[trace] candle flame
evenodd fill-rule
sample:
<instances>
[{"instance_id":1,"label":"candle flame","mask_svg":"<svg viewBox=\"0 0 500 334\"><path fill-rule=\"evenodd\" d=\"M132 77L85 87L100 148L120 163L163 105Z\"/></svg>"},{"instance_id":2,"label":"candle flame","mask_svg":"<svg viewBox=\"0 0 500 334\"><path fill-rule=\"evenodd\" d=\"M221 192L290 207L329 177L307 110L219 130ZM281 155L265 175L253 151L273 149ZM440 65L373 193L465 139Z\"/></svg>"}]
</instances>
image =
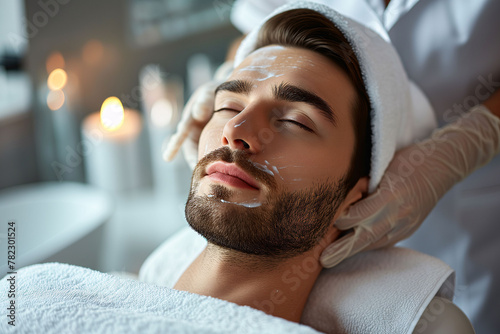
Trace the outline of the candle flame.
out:
<instances>
[{"instance_id":1,"label":"candle flame","mask_svg":"<svg viewBox=\"0 0 500 334\"><path fill-rule=\"evenodd\" d=\"M103 102L100 113L101 123L105 129L111 131L116 130L121 127L124 121L124 111L123 106L121 102L118 98L113 96L108 98Z\"/></svg>"},{"instance_id":2,"label":"candle flame","mask_svg":"<svg viewBox=\"0 0 500 334\"><path fill-rule=\"evenodd\" d=\"M53 70L50 74L47 81L47 84L50 89L54 91L57 90L61 90L66 85L67 81L67 73L62 69L58 68L58 69Z\"/></svg>"}]
</instances>

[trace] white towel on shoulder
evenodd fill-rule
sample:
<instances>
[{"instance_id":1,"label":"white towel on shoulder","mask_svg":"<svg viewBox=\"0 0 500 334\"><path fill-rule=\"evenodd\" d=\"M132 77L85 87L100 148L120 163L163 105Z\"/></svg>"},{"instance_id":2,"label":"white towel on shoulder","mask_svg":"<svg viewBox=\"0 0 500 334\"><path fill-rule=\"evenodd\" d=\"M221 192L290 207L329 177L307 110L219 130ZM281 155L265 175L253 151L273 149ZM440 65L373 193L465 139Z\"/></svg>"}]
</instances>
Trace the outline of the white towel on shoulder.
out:
<instances>
[{"instance_id":1,"label":"white towel on shoulder","mask_svg":"<svg viewBox=\"0 0 500 334\"><path fill-rule=\"evenodd\" d=\"M406 248L392 247L362 253L346 260L336 267L322 271L310 295L302 317L301 322L323 332L336 333L378 334L383 333L412 333L418 321L433 297L437 296L452 300L454 291L454 271L439 259ZM139 273L139 279L149 283L173 287L182 274L206 246L206 240L187 226L157 248L144 263Z\"/></svg>"}]
</instances>

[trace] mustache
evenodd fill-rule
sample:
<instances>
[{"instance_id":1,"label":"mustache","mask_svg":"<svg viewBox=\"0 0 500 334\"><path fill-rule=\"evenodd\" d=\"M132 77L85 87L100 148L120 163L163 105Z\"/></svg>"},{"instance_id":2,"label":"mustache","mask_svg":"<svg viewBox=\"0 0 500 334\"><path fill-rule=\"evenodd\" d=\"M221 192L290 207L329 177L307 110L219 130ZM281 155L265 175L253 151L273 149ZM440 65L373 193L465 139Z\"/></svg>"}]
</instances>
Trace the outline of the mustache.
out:
<instances>
[{"instance_id":1,"label":"mustache","mask_svg":"<svg viewBox=\"0 0 500 334\"><path fill-rule=\"evenodd\" d=\"M201 178L205 175L206 167L210 164L217 161L221 161L235 164L244 171L254 178L261 184L272 189L277 189L277 182L267 170L258 166L264 166L260 164L252 162L249 158L250 154L242 150L232 150L227 146L223 146L205 155L197 164L193 173L193 181L202 179Z\"/></svg>"}]
</instances>

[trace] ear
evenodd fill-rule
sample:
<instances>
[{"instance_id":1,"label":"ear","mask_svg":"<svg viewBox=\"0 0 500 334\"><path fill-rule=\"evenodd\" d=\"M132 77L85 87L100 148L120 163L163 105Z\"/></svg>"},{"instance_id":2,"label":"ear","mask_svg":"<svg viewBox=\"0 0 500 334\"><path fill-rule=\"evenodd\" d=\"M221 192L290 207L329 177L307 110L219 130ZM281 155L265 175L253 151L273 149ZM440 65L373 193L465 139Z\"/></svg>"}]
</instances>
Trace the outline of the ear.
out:
<instances>
[{"instance_id":1,"label":"ear","mask_svg":"<svg viewBox=\"0 0 500 334\"><path fill-rule=\"evenodd\" d=\"M320 243L327 246L335 240L341 235L341 231L335 227L335 222L337 219L348 211L349 207L366 196L368 192L369 181L369 177L361 177L358 181L354 187L348 192L344 201L339 208L331 225L329 231L325 235Z\"/></svg>"},{"instance_id":2,"label":"ear","mask_svg":"<svg viewBox=\"0 0 500 334\"><path fill-rule=\"evenodd\" d=\"M350 206L352 205L366 196L368 192L369 181L369 177L363 177L358 180L358 181L354 187L349 191L342 205L341 209L342 213L346 213Z\"/></svg>"}]
</instances>

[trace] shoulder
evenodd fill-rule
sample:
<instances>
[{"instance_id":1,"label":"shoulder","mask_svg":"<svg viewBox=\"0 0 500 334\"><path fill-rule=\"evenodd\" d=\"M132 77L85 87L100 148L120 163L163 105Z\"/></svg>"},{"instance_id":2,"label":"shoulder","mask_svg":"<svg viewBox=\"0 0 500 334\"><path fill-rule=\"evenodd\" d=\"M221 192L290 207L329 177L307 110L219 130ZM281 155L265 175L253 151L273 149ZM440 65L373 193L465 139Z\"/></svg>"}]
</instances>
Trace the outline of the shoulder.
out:
<instances>
[{"instance_id":1,"label":"shoulder","mask_svg":"<svg viewBox=\"0 0 500 334\"><path fill-rule=\"evenodd\" d=\"M452 302L447 299L439 297L434 297L428 305L414 329L413 334L420 334L442 333L465 334L474 334L475 332L469 320L462 310Z\"/></svg>"}]
</instances>

